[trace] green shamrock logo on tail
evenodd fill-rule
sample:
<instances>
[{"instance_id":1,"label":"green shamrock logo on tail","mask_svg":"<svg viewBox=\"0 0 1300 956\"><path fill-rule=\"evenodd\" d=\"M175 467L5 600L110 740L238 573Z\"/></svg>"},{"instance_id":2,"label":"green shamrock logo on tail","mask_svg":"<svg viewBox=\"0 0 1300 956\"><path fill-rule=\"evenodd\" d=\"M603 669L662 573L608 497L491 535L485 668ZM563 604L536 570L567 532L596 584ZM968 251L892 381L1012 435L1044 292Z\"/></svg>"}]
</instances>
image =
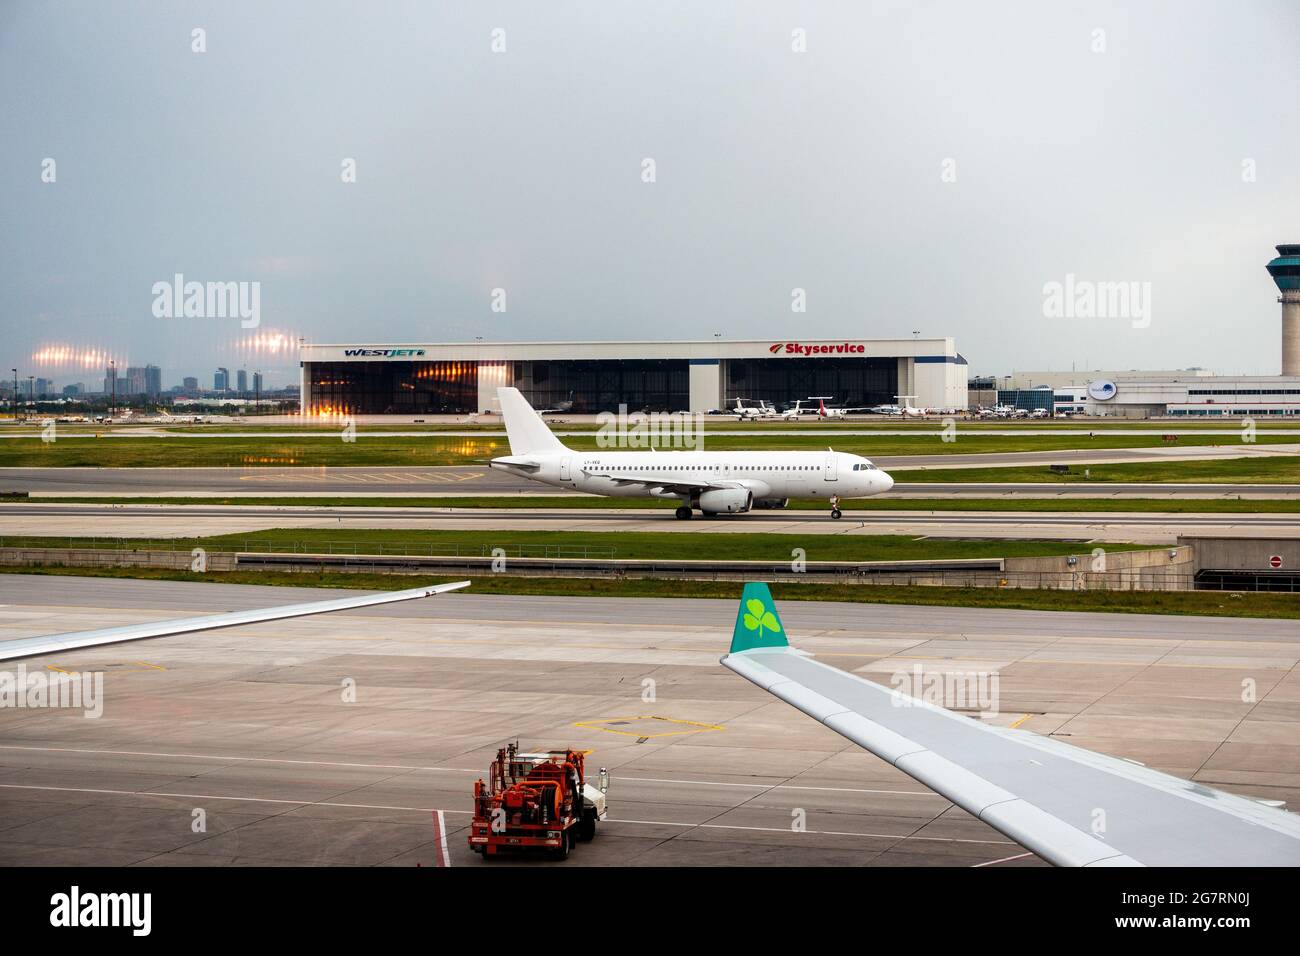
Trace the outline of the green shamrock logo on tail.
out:
<instances>
[{"instance_id":1,"label":"green shamrock logo on tail","mask_svg":"<svg viewBox=\"0 0 1300 956\"><path fill-rule=\"evenodd\" d=\"M781 632L781 627L776 617L764 604L761 600L751 599L746 602L746 612L743 619L745 627L749 630L757 630L761 640L764 629L777 633Z\"/></svg>"},{"instance_id":2,"label":"green shamrock logo on tail","mask_svg":"<svg viewBox=\"0 0 1300 956\"><path fill-rule=\"evenodd\" d=\"M782 624L768 587L763 582L747 582L744 588L737 611L732 637L731 652L735 653L758 648L777 648L787 646Z\"/></svg>"}]
</instances>

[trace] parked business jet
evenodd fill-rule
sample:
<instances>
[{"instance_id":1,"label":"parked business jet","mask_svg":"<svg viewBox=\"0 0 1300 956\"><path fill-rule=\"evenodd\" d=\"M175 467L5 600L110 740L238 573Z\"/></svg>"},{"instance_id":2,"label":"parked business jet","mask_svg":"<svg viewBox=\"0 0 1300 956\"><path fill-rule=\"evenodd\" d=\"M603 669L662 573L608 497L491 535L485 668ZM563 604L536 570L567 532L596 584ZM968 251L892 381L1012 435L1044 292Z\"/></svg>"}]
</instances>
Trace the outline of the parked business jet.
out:
<instances>
[{"instance_id":1,"label":"parked business jet","mask_svg":"<svg viewBox=\"0 0 1300 956\"><path fill-rule=\"evenodd\" d=\"M818 401L817 416L824 419L831 419L844 418L851 414L873 413L881 406L871 407L827 407L823 401L831 396L810 396Z\"/></svg>"},{"instance_id":2,"label":"parked business jet","mask_svg":"<svg viewBox=\"0 0 1300 956\"><path fill-rule=\"evenodd\" d=\"M840 500L884 493L893 486L892 478L865 458L848 453L799 451L649 451L573 450L564 446L516 388L504 386L497 391L512 454L490 460L490 466L555 487L612 497L648 497L677 502L676 517L689 520L695 508L707 515L748 512L753 507L784 507L790 498L824 500L831 506L831 518L841 518Z\"/></svg>"},{"instance_id":3,"label":"parked business jet","mask_svg":"<svg viewBox=\"0 0 1300 956\"><path fill-rule=\"evenodd\" d=\"M897 406L876 406L848 407L844 406L838 407L827 407L823 401L831 396L810 396L818 401L818 408L815 414L824 419L837 419L844 418L849 415L868 414L902 414Z\"/></svg>"},{"instance_id":4,"label":"parked business jet","mask_svg":"<svg viewBox=\"0 0 1300 956\"><path fill-rule=\"evenodd\" d=\"M777 416L777 411L763 400L759 400L757 405L745 405L746 399L736 398L733 412L739 420L757 420L767 418L773 418Z\"/></svg>"}]
</instances>

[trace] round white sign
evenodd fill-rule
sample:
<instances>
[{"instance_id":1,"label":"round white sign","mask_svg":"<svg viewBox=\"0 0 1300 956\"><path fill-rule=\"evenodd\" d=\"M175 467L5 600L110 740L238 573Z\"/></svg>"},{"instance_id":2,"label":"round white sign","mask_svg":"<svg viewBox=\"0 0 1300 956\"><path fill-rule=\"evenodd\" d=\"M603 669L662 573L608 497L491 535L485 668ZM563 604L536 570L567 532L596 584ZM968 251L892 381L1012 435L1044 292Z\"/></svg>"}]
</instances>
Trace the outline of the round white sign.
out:
<instances>
[{"instance_id":1,"label":"round white sign","mask_svg":"<svg viewBox=\"0 0 1300 956\"><path fill-rule=\"evenodd\" d=\"M1117 392L1117 388L1114 382L1107 380L1097 380L1089 384L1087 388L1089 397L1097 401L1105 401L1113 398Z\"/></svg>"}]
</instances>

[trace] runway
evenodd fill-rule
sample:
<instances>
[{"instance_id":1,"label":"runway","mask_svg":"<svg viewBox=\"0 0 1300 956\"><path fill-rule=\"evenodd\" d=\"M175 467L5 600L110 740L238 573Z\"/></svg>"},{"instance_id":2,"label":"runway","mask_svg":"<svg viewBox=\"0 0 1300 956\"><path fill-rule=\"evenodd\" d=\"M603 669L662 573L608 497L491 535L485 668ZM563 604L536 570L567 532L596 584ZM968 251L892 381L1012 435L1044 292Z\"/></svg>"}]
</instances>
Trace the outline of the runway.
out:
<instances>
[{"instance_id":1,"label":"runway","mask_svg":"<svg viewBox=\"0 0 1300 956\"><path fill-rule=\"evenodd\" d=\"M736 610L732 601L497 597L462 592L419 602L76 652L26 666L104 671L106 700L101 718L52 709L0 709L0 865L434 865L433 812L444 813L451 864L482 866L464 844L471 789L497 747L517 737L525 747L577 746L592 750L588 762L611 770L610 820L564 864L528 861L527 865L1035 865L1038 859L911 779L718 666ZM1300 794L1300 648L1293 622L784 602L782 614L795 642L830 663L880 681L910 669L995 670L1001 683L999 723L1045 733L1232 791L1295 803ZM318 599L335 591L146 581L0 576L0 641L60 631ZM1246 679L1257 688L1253 702L1241 701ZM806 814L806 832L791 827L799 810Z\"/></svg>"},{"instance_id":2,"label":"runway","mask_svg":"<svg viewBox=\"0 0 1300 956\"><path fill-rule=\"evenodd\" d=\"M4 536L73 536L159 538L255 532L272 528L450 530L515 532L524 531L714 533L776 533L792 535L905 535L950 538L1040 539L1171 544L1181 535L1206 535L1226 537L1300 537L1300 514L1236 513L1216 514L1060 513L849 511L837 522L821 511L758 511L709 519L676 520L671 509L448 509L385 507L356 508L283 506L35 504L9 504L0 509L0 546Z\"/></svg>"},{"instance_id":3,"label":"runway","mask_svg":"<svg viewBox=\"0 0 1300 956\"><path fill-rule=\"evenodd\" d=\"M397 467L243 468L0 468L0 492L18 491L50 496L221 497L295 496L339 497L350 496L379 497L546 494L565 492L481 465L420 468ZM907 496L1142 497L1191 497L1300 498L1300 484L1114 483L966 483L932 482L928 483L900 483L890 492L891 497Z\"/></svg>"}]
</instances>

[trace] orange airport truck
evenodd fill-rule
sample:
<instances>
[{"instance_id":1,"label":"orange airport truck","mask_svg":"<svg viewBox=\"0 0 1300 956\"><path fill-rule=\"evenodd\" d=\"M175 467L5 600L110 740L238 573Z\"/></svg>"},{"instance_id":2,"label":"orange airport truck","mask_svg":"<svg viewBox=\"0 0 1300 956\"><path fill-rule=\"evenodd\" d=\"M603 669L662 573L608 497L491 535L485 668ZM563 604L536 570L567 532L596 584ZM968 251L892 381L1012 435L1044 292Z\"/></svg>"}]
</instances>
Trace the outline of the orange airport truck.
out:
<instances>
[{"instance_id":1,"label":"orange airport truck","mask_svg":"<svg viewBox=\"0 0 1300 956\"><path fill-rule=\"evenodd\" d=\"M609 785L609 772L602 767L595 787L585 780L584 753L572 749L539 753L519 753L517 742L499 750L490 768L487 784L480 778L474 787L474 815L468 839L471 850L482 854L484 862L504 852L545 851L551 858L565 860L577 841L590 841L595 835L598 821L606 819L606 796Z\"/></svg>"}]
</instances>

